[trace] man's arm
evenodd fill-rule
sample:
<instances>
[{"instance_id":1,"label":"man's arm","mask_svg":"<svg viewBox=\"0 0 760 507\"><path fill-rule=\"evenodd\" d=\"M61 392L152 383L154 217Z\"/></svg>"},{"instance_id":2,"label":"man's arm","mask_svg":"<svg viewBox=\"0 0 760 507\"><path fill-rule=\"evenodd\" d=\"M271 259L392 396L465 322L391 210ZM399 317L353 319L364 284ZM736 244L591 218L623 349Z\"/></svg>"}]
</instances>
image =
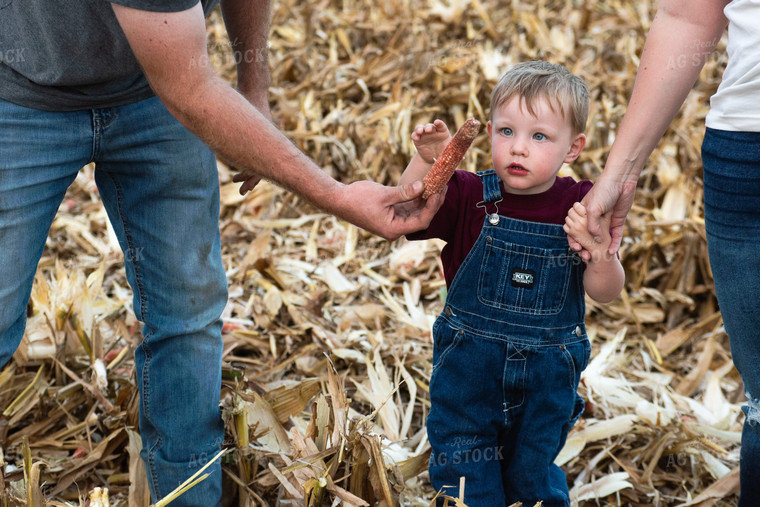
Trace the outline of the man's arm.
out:
<instances>
[{"instance_id":1,"label":"man's arm","mask_svg":"<svg viewBox=\"0 0 760 507\"><path fill-rule=\"evenodd\" d=\"M638 178L648 158L675 116L695 82L705 62L716 46L727 23L723 10L729 0L662 0L646 40L628 108L612 147L602 175L583 201L589 213L589 231L599 240L601 233L599 216L611 211L613 236L610 251L616 251L620 244L624 220L631 207ZM571 243L577 250L581 245Z\"/></svg>"},{"instance_id":2,"label":"man's arm","mask_svg":"<svg viewBox=\"0 0 760 507\"><path fill-rule=\"evenodd\" d=\"M268 97L268 91L271 81L271 77L268 62L268 43L270 12L270 0L222 0L221 7L230 44L237 65L237 90L267 118L271 119ZM232 180L236 182L242 182L239 193L244 194L256 187L261 178L258 174L233 168L237 171Z\"/></svg>"},{"instance_id":3,"label":"man's arm","mask_svg":"<svg viewBox=\"0 0 760 507\"><path fill-rule=\"evenodd\" d=\"M186 11L169 13L149 12L112 4L117 18L154 91L178 120L202 139L211 149L237 167L255 173L297 193L324 210L381 236L391 238L426 227L442 201L437 198L419 204L418 210L405 216L396 213L395 205L421 195L422 182L402 187L390 188L365 180L347 186L336 181L318 167L282 134L257 108L215 74L208 59L204 16L200 4Z\"/></svg>"},{"instance_id":4,"label":"man's arm","mask_svg":"<svg viewBox=\"0 0 760 507\"><path fill-rule=\"evenodd\" d=\"M268 90L271 80L268 62L268 44L270 9L270 0L222 0L221 4L222 12L231 47L237 63L237 87L241 94L245 97L261 111L269 112L268 95Z\"/></svg>"}]
</instances>

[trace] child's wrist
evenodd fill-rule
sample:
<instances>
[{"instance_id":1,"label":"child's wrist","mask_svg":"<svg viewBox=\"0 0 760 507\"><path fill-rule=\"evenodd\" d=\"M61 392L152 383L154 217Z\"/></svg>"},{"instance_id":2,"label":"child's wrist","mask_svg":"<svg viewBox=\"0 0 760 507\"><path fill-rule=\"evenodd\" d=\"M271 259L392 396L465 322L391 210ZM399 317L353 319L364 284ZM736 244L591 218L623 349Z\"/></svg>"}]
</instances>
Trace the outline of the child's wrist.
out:
<instances>
[{"instance_id":1,"label":"child's wrist","mask_svg":"<svg viewBox=\"0 0 760 507\"><path fill-rule=\"evenodd\" d=\"M589 250L590 256L588 263L591 264L595 264L608 262L616 258L616 254L610 254L606 245L604 248L596 248Z\"/></svg>"}]
</instances>

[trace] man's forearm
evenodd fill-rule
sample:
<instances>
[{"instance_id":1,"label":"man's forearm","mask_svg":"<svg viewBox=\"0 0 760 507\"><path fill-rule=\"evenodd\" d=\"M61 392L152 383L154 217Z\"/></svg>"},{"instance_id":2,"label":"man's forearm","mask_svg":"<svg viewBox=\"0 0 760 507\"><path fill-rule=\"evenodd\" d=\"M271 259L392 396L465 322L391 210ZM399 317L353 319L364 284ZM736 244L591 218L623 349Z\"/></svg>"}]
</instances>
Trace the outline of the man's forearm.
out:
<instances>
[{"instance_id":1,"label":"man's forearm","mask_svg":"<svg viewBox=\"0 0 760 507\"><path fill-rule=\"evenodd\" d=\"M237 168L254 172L262 177L273 181L281 186L302 196L315 205L326 211L345 218L346 208L340 200L340 190L345 186L332 178L303 153L256 108L251 108L247 100L219 78L212 76L200 86L196 86L191 96L187 93L167 93L163 97L172 113L185 125L208 144L213 151ZM181 101L173 101L173 97L182 97ZM224 111L223 117L213 112Z\"/></svg>"},{"instance_id":2,"label":"man's forearm","mask_svg":"<svg viewBox=\"0 0 760 507\"><path fill-rule=\"evenodd\" d=\"M268 63L268 44L270 9L270 0L222 0L221 7L232 50L235 55L237 66L238 89L250 100L265 99L270 82L270 73Z\"/></svg>"}]
</instances>

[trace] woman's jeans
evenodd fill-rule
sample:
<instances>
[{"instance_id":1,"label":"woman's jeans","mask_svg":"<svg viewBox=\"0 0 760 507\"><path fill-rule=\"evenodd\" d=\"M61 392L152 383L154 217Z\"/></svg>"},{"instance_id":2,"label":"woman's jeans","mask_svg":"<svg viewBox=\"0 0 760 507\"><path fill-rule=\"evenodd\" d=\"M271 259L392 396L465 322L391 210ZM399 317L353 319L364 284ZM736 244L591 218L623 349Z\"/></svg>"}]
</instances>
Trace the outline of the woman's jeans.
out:
<instances>
[{"instance_id":1,"label":"woman's jeans","mask_svg":"<svg viewBox=\"0 0 760 507\"><path fill-rule=\"evenodd\" d=\"M219 406L221 379L221 314L227 299L226 280L221 258L218 177L214 154L195 136L179 124L156 97L126 106L73 112L49 112L25 108L0 99L0 367L9 362L24 333L27 306L37 265L50 227L67 188L84 165L95 161L95 182L124 254L126 274L133 291L133 308L138 319L144 323L142 343L135 352L136 377L140 393L140 429L150 488L154 501L173 490L219 450L224 436ZM210 470L212 475L171 504L217 506L221 497L221 467L219 460Z\"/></svg>"},{"instance_id":2,"label":"woman's jeans","mask_svg":"<svg viewBox=\"0 0 760 507\"><path fill-rule=\"evenodd\" d=\"M743 430L740 462L741 472L740 507L754 507L760 505L760 312L757 307L760 302L760 132L729 132L707 128L703 144L705 216L708 248L718 302L730 343L734 363L741 375L748 400L745 410L746 416Z\"/></svg>"}]
</instances>

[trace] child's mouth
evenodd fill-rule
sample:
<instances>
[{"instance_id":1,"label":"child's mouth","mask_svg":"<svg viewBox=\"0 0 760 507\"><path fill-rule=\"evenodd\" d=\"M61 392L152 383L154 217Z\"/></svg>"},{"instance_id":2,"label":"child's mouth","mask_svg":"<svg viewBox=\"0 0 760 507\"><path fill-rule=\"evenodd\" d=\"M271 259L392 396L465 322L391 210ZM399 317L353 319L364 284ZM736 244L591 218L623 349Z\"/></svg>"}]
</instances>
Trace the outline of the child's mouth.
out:
<instances>
[{"instance_id":1,"label":"child's mouth","mask_svg":"<svg viewBox=\"0 0 760 507\"><path fill-rule=\"evenodd\" d=\"M528 170L521 166L516 164L515 164L508 166L507 170L510 175L517 175L519 176L528 174Z\"/></svg>"}]
</instances>

